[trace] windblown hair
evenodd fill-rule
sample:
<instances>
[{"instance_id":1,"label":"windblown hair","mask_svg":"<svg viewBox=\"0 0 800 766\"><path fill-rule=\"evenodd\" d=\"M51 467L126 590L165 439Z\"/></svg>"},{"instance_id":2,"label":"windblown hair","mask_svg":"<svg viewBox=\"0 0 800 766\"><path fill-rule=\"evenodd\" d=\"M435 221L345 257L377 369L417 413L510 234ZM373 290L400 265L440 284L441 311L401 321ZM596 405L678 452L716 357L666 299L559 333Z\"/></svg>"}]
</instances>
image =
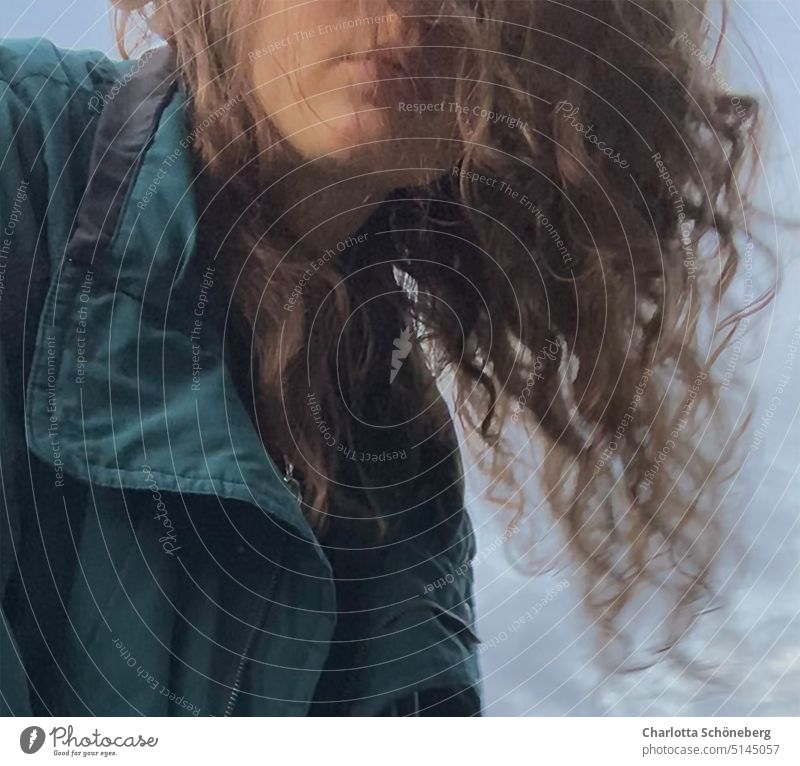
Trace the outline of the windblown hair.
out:
<instances>
[{"instance_id":1,"label":"windblown hair","mask_svg":"<svg viewBox=\"0 0 800 766\"><path fill-rule=\"evenodd\" d=\"M414 288L397 297L397 317L412 318L432 347L435 372L454 371L459 416L491 446L494 488L506 488L510 524L522 531L532 508L524 506L512 465L515 452L502 428L512 420L527 424L544 450L539 475L550 516L576 566L591 614L609 640L625 632L625 609L652 587L670 595L670 629L660 650L671 649L710 600L713 562L725 529L719 511L725 480L734 469L737 432L721 397L737 376L721 381L710 371L715 358L734 341L743 318L770 301L773 290L733 312L703 341L703 317L715 319L738 268L761 251L751 246L747 184L755 165L756 103L726 87L707 48L724 36L725 7L714 24L707 5L676 0L642 4L623 0L502 1L440 0L428 4L431 19L414 22L448 27L461 50L451 98L470 107L457 116L463 152L456 171L405 218L403 230L425 230L397 238L419 257L396 260ZM202 162L239 209L226 235L235 315L253 346L244 353L242 388L250 392L256 421L278 411L289 425L280 447L304 470L309 518L322 536L340 520L325 509L345 506L346 487L336 481L344 456L324 443L302 395L311 379L326 423L345 442L355 414L346 404L370 391L376 322L352 317L366 297L334 267L320 272L302 294L303 307L288 317L282 305L310 260L299 248L290 259L265 239L265 213L251 189L262 188L281 145L252 88L246 53L257 46L257 2L118 0L120 44L137 13L175 47L196 123L208 125L194 143ZM224 104L226 119L213 119Z\"/></svg>"}]
</instances>

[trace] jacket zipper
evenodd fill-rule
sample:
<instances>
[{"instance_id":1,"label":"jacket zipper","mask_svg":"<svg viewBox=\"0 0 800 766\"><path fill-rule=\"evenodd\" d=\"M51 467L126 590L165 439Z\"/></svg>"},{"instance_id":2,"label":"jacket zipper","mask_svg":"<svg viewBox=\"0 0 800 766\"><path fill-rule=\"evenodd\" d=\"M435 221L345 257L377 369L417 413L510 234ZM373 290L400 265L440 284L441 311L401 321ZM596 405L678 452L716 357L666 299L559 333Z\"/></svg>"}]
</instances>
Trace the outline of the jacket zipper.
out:
<instances>
[{"instance_id":1,"label":"jacket zipper","mask_svg":"<svg viewBox=\"0 0 800 766\"><path fill-rule=\"evenodd\" d=\"M258 630L263 622L266 610L266 603L267 599L265 598L262 603L255 621L255 626L250 633L246 644L242 652L237 668L232 689L225 710L224 717L231 717L240 693L244 671L249 659L248 656ZM271 595L277 573L277 569L275 569L270 581L270 595Z\"/></svg>"},{"instance_id":2,"label":"jacket zipper","mask_svg":"<svg viewBox=\"0 0 800 766\"><path fill-rule=\"evenodd\" d=\"M257 633L263 623L267 607L267 599L273 595L278 572L277 565L273 570L268 589L268 594L264 599L258 613L254 627L249 636L237 667L233 685L225 710L224 717L231 717L235 708L241 689L245 668L250 658L248 656ZM293 489L293 493L299 503L302 504L302 488L299 481L294 477L294 465L284 454L284 461L285 469L284 482Z\"/></svg>"},{"instance_id":3,"label":"jacket zipper","mask_svg":"<svg viewBox=\"0 0 800 766\"><path fill-rule=\"evenodd\" d=\"M283 480L290 488L302 512L303 496L303 492L301 484L294 475L294 466L291 460L284 454L283 458L284 462L284 475Z\"/></svg>"}]
</instances>

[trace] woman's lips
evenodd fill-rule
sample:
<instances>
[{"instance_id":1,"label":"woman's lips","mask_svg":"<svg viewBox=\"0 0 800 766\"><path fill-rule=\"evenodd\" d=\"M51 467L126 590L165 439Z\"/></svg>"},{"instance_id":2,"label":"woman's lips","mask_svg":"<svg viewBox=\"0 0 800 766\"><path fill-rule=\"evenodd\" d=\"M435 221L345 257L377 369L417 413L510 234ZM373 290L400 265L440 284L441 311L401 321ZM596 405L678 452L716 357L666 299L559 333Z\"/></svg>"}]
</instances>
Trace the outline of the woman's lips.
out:
<instances>
[{"instance_id":1,"label":"woman's lips","mask_svg":"<svg viewBox=\"0 0 800 766\"><path fill-rule=\"evenodd\" d=\"M405 60L400 58L394 51L376 49L375 51L343 57L333 71L353 89L376 106L394 107L398 100L409 100L414 94L414 80L410 73Z\"/></svg>"},{"instance_id":2,"label":"woman's lips","mask_svg":"<svg viewBox=\"0 0 800 766\"><path fill-rule=\"evenodd\" d=\"M338 71L347 73L348 77L354 84L364 82L373 83L378 77L378 71L379 67L378 56L372 55L365 55L367 56L347 57L342 59L336 64Z\"/></svg>"}]
</instances>

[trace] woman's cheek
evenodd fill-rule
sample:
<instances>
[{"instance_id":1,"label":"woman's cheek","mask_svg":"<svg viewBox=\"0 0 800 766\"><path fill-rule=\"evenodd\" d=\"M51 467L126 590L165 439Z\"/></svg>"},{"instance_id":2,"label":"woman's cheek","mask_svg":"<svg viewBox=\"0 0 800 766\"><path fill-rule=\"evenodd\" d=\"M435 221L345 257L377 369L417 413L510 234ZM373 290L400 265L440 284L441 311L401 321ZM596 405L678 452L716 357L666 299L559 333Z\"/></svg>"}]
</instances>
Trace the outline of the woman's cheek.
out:
<instances>
[{"instance_id":1,"label":"woman's cheek","mask_svg":"<svg viewBox=\"0 0 800 766\"><path fill-rule=\"evenodd\" d=\"M260 95L266 112L282 137L286 139L300 155L308 159L335 153L389 137L391 130L390 118L385 109L376 108L363 92L363 88L341 85L311 97L298 93L297 88L282 86L277 88L273 84L264 88ZM303 87L304 93L308 93L313 86Z\"/></svg>"}]
</instances>

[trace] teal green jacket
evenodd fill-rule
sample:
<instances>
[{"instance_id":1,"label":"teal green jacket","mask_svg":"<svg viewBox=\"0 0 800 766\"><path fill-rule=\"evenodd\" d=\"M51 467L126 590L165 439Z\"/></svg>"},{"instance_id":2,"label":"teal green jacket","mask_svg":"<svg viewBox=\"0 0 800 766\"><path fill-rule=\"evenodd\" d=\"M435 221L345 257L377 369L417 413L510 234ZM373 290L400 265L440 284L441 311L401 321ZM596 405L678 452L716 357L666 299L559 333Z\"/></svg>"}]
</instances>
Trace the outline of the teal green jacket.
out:
<instances>
[{"instance_id":1,"label":"teal green jacket","mask_svg":"<svg viewBox=\"0 0 800 766\"><path fill-rule=\"evenodd\" d=\"M380 501L389 516L413 506L416 513L382 546L364 551L355 570L313 535L291 488L271 461L233 385L212 310L215 273L194 268L198 215L184 91L152 78L156 61L113 62L99 52L65 51L39 39L0 43L0 600L0 709L7 715L481 715L481 699L471 566L476 544L463 501L463 476L455 445L450 455L425 455L416 470L438 478L382 492ZM202 324L202 343L192 334Z\"/></svg>"}]
</instances>

